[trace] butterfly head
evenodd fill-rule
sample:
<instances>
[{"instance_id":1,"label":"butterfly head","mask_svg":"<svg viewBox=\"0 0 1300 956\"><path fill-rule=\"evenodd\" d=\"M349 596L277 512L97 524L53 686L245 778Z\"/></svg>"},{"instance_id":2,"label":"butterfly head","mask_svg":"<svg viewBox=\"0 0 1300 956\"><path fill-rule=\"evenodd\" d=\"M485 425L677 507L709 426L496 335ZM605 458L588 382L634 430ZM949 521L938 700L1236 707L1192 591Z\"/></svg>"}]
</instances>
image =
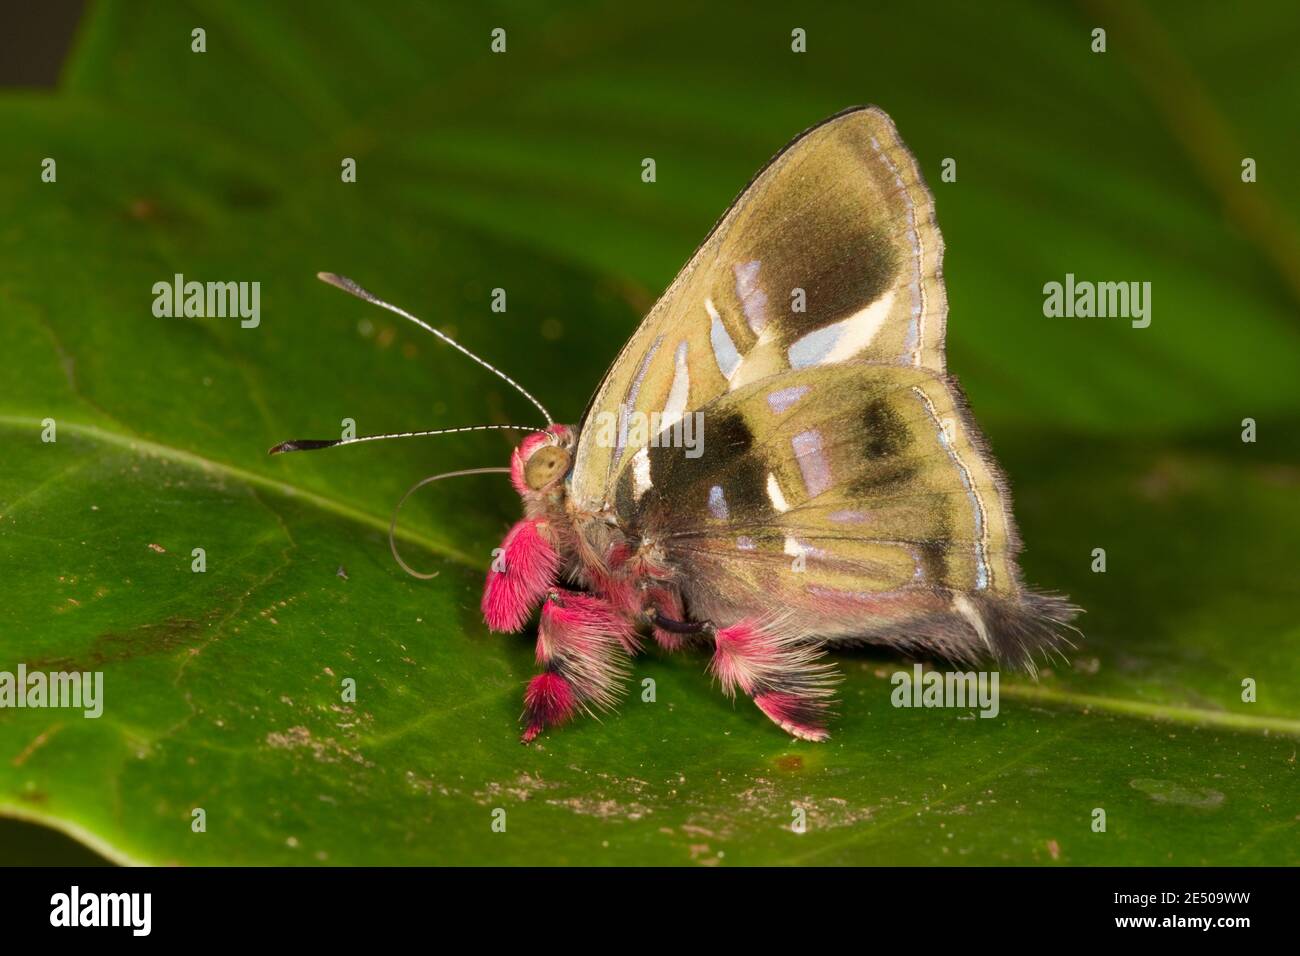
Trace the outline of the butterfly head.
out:
<instances>
[{"instance_id":1,"label":"butterfly head","mask_svg":"<svg viewBox=\"0 0 1300 956\"><path fill-rule=\"evenodd\" d=\"M576 439L573 429L566 425L552 424L544 431L528 435L513 452L511 462L511 480L518 493L526 499L560 492L564 478L569 474Z\"/></svg>"}]
</instances>

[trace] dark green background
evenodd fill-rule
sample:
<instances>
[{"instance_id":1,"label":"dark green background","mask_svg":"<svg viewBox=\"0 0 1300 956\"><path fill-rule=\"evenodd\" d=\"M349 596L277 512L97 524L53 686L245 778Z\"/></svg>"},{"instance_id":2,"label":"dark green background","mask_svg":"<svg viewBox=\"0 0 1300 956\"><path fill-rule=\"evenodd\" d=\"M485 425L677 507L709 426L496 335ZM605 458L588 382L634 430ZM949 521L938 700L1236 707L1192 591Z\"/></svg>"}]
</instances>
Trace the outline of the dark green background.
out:
<instances>
[{"instance_id":1,"label":"dark green background","mask_svg":"<svg viewBox=\"0 0 1300 956\"><path fill-rule=\"evenodd\" d=\"M1297 125L1300 23L1291 4L823 5L812 11L759 4L183 4L96 3L81 25L57 90L0 93L0 430L5 451L0 469L0 670L23 660L106 672L106 716L91 722L56 711L0 711L0 812L72 832L115 860L154 863L1295 863L1300 702L1295 544L1300 532ZM341 271L453 332L523 381L563 420L577 416L612 356L739 188L792 135L843 107L870 101L889 111L935 190L950 301L949 358L1015 487L1028 578L1083 605L1087 643L1035 685L1006 674L1000 718L889 707L889 655L843 655L842 716L824 747L788 741L745 701L732 705L709 684L700 656L642 657L635 679L655 678L658 698L519 748L516 719L533 656L528 638L487 636L476 611L483 569L518 505L503 479L469 479L432 488L405 511L407 557L441 576L416 583L391 564L382 530L405 487L430 472L506 462L509 441L487 434L268 460L264 449L282 438L332 434L346 415L364 432L533 419L528 405L443 346L313 280L317 270ZM262 282L262 324L153 318L151 285L173 275ZM1084 279L1153 283L1153 324L1043 317L1041 286L1070 272ZM6 823L0 859L61 861L73 850ZM357 705L338 702L341 677L359 681ZM508 289L508 314L489 313L489 290ZM207 548L209 572L190 574L190 548ZM508 53L489 53L489 30L507 28ZM792 807L808 812L809 833L789 833ZM44 417L59 420L59 442L39 442ZM492 808L508 810L507 834L489 832ZM790 53L791 28L807 30L808 53ZM938 181L943 157L957 159L957 183ZM1089 51L1094 26L1108 29L1107 53ZM58 183L39 182L45 156L58 160ZM358 183L339 182L345 156L357 158ZM1244 677L1259 681L1258 703L1239 700ZM1244 156L1258 161L1259 182L1240 182ZM189 830L192 807L208 811L207 833ZM207 53L189 51L193 27L207 29ZM1090 832L1094 807L1108 810L1107 833ZM1244 417L1258 421L1258 443L1240 441ZM1095 547L1108 551L1107 573L1089 571ZM645 156L656 158L658 182L640 182Z\"/></svg>"}]
</instances>

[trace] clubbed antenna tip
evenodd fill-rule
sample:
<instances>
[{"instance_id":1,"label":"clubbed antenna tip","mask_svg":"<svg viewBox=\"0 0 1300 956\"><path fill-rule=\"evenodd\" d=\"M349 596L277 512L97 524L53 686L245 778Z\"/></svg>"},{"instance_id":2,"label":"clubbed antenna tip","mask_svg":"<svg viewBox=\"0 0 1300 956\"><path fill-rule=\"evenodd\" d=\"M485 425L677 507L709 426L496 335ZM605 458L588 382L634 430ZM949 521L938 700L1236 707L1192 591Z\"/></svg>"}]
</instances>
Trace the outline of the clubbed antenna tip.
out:
<instances>
[{"instance_id":1,"label":"clubbed antenna tip","mask_svg":"<svg viewBox=\"0 0 1300 956\"><path fill-rule=\"evenodd\" d=\"M331 447L341 443L341 440L326 440L301 439L282 442L269 449L268 455L276 455L290 452L314 450Z\"/></svg>"},{"instance_id":2,"label":"clubbed antenna tip","mask_svg":"<svg viewBox=\"0 0 1300 956\"><path fill-rule=\"evenodd\" d=\"M354 294L361 290L357 284L351 280L333 273L321 271L317 273L317 278L326 283Z\"/></svg>"}]
</instances>

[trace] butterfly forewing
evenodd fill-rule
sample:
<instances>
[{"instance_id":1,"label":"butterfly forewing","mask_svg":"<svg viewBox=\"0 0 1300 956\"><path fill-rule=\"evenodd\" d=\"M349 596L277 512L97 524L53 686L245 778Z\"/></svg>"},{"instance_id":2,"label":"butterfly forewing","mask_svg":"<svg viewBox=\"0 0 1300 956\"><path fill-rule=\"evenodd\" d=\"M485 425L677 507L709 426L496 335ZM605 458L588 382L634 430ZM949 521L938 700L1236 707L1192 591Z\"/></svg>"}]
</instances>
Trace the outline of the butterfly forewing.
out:
<instances>
[{"instance_id":1,"label":"butterfly forewing","mask_svg":"<svg viewBox=\"0 0 1300 956\"><path fill-rule=\"evenodd\" d=\"M791 368L821 367L852 359L942 370L946 301L941 278L942 241L935 225L932 199L889 117L873 107L846 112L805 133L774 158L737 199L624 348L598 390L583 425L570 491L577 505L597 512L605 505L616 474L641 447L637 417L657 413L665 423L731 390Z\"/></svg>"}]
</instances>

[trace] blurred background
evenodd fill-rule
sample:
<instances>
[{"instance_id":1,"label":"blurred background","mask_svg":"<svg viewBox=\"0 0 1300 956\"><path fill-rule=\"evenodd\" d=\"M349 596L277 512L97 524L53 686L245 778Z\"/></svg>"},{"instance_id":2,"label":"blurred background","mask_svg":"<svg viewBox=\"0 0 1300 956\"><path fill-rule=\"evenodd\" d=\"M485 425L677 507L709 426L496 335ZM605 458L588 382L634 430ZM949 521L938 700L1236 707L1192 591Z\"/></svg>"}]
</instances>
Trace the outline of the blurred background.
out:
<instances>
[{"instance_id":1,"label":"blurred background","mask_svg":"<svg viewBox=\"0 0 1300 956\"><path fill-rule=\"evenodd\" d=\"M12 598L0 613L0 658L102 668L114 704L99 723L0 711L0 813L3 862L88 860L69 832L117 862L508 862L1295 863L1295 740L1300 733L1297 598L1300 247L1295 176L1300 24L1294 5L1190 3L828 5L233 3L45 3L7 11L0 54L1 362L0 425L13 452L0 469L0 550ZM401 492L429 472L505 463L511 442L491 433L268 460L264 450L283 438L333 435L351 417L360 433L531 420L529 405L438 344L315 281L316 270L340 271L444 328L523 382L563 420L575 420L620 345L742 186L789 139L836 110L873 102L891 114L935 192L950 304L948 358L1015 489L1028 580L1083 605L1088 639L1070 666L1003 687L1005 719L962 723L888 709L888 655L851 655L836 741L822 751L793 748L709 685L700 659L644 661L666 703L572 730L523 755L513 740L519 693L532 668L529 642L486 638L476 612L481 573L518 504L503 482L451 482L405 509L408 561L443 572L423 585L393 569L382 532ZM151 285L173 277L262 282L262 324L154 318ZM1152 283L1152 323L1043 316L1043 285L1066 277ZM484 808L514 798L524 825L509 842L485 843ZM779 830L798 800L821 821L794 853ZM339 674L361 675L369 696L344 714L331 702ZM1108 839L1088 839L1087 812L1102 804L1120 811ZM195 805L225 821L202 840L188 826ZM200 583L189 571L191 548L204 546L212 566ZM34 439L47 415L61 422L56 447ZM510 295L505 317L487 309L496 287ZM1261 682L1256 702L1241 701L1242 679ZM57 182L41 182L42 159L57 159ZM656 159L656 182L641 182L643 158Z\"/></svg>"}]
</instances>

